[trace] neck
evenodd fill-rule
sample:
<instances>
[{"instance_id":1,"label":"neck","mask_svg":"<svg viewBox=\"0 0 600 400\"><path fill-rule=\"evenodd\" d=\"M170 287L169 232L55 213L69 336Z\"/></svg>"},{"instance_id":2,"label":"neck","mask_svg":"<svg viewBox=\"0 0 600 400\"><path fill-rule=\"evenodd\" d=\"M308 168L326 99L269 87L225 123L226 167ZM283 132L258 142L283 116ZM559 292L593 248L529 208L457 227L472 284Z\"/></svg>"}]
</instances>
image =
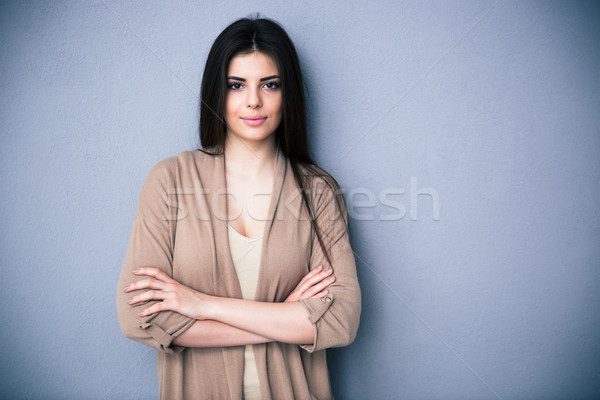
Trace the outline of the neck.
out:
<instances>
[{"instance_id":1,"label":"neck","mask_svg":"<svg viewBox=\"0 0 600 400\"><path fill-rule=\"evenodd\" d=\"M228 170L238 172L246 176L251 177L259 175L269 169L272 169L277 152L274 134L269 139L261 142L247 142L235 137L231 138L230 136L226 137L224 151Z\"/></svg>"}]
</instances>

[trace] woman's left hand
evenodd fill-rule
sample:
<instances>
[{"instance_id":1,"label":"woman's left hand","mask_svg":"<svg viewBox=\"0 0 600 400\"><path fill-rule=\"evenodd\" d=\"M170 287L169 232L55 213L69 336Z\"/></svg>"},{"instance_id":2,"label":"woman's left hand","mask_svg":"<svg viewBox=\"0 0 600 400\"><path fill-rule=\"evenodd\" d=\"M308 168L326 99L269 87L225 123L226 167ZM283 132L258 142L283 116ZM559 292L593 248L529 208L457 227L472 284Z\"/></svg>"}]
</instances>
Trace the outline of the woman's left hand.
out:
<instances>
[{"instance_id":1,"label":"woman's left hand","mask_svg":"<svg viewBox=\"0 0 600 400\"><path fill-rule=\"evenodd\" d=\"M294 290L288 296L283 302L292 302L312 298L324 298L328 293L327 287L331 285L335 281L335 277L331 268L324 270L322 264L313 269L303 277Z\"/></svg>"},{"instance_id":2,"label":"woman's left hand","mask_svg":"<svg viewBox=\"0 0 600 400\"><path fill-rule=\"evenodd\" d=\"M130 292L145 289L152 289L136 295L128 300L128 304L133 305L142 302L153 300L160 300L158 302L140 312L139 316L148 316L161 311L170 310L195 319L204 319L202 315L203 307L203 303L207 301L210 296L197 291L183 285L170 277L160 269L149 267L141 267L131 271L136 275L149 276L150 278L131 283L123 291Z\"/></svg>"}]
</instances>

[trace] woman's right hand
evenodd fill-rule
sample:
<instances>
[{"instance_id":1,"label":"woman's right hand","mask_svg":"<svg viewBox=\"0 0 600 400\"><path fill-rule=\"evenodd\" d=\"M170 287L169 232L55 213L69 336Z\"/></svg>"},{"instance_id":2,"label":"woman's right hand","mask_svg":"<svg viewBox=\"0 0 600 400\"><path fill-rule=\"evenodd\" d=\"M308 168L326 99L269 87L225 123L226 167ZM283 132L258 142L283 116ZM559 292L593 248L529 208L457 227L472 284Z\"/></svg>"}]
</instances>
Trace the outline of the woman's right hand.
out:
<instances>
[{"instance_id":1,"label":"woman's right hand","mask_svg":"<svg viewBox=\"0 0 600 400\"><path fill-rule=\"evenodd\" d=\"M312 298L324 298L328 292L327 287L335 281L335 277L331 268L324 270L322 264L312 270L306 275L302 279L295 288L283 302L292 302Z\"/></svg>"}]
</instances>

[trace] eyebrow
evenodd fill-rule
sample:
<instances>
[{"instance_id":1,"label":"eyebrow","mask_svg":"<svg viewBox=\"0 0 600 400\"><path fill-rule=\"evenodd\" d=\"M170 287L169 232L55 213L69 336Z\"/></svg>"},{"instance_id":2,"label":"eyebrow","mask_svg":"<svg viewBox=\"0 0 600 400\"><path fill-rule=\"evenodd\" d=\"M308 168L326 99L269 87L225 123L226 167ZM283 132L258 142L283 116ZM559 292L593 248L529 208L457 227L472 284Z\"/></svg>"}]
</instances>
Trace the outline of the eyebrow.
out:
<instances>
[{"instance_id":1,"label":"eyebrow","mask_svg":"<svg viewBox=\"0 0 600 400\"><path fill-rule=\"evenodd\" d=\"M280 79L279 75L272 75L260 79L260 82L269 81L267 80L276 79ZM234 76L228 76L227 79L232 80L240 81L242 82L246 82L246 79Z\"/></svg>"}]
</instances>

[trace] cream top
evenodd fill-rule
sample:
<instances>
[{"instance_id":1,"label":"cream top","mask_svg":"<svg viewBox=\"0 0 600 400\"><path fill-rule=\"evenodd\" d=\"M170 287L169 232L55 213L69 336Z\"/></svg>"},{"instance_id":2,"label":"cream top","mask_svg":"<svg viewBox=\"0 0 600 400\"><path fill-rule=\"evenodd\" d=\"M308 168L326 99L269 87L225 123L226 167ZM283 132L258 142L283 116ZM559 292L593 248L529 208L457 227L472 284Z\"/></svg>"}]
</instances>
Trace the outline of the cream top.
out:
<instances>
[{"instance_id":1,"label":"cream top","mask_svg":"<svg viewBox=\"0 0 600 400\"><path fill-rule=\"evenodd\" d=\"M230 251L234 266L239 280L243 298L250 300L254 300L255 296L259 270L262 246L262 241L263 235L253 238L248 238L235 230L232 226L228 224L228 232ZM246 345L245 348L243 386L243 398L246 400L258 400L262 399L262 395L260 387L258 373L254 356L252 345Z\"/></svg>"}]
</instances>

